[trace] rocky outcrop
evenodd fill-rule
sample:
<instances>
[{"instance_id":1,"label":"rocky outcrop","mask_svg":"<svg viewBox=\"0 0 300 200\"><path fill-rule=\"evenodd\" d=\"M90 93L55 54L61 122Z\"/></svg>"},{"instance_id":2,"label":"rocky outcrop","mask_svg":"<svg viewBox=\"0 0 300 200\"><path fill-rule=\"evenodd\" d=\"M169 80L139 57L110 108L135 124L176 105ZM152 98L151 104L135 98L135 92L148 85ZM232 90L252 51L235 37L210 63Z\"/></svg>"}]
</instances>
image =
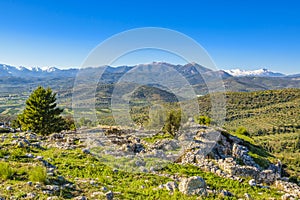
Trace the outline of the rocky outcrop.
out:
<instances>
[{"instance_id":1,"label":"rocky outcrop","mask_svg":"<svg viewBox=\"0 0 300 200\"><path fill-rule=\"evenodd\" d=\"M232 147L232 156L235 158L239 159L245 165L254 167L258 169L259 170L261 170L261 167L257 164L255 162L252 157L248 155L249 150L248 149L247 147L234 143Z\"/></svg>"},{"instance_id":2,"label":"rocky outcrop","mask_svg":"<svg viewBox=\"0 0 300 200\"><path fill-rule=\"evenodd\" d=\"M205 196L207 195L207 191L206 189L207 187L205 181L201 177L197 176L192 176L194 177L186 178L182 178L182 179L179 184L178 188L181 193L188 195L198 195Z\"/></svg>"},{"instance_id":3,"label":"rocky outcrop","mask_svg":"<svg viewBox=\"0 0 300 200\"><path fill-rule=\"evenodd\" d=\"M300 186L296 185L298 184L293 183L280 180L276 180L275 182L275 186L279 189L289 194L289 195L294 197L297 198L297 197L300 198Z\"/></svg>"}]
</instances>

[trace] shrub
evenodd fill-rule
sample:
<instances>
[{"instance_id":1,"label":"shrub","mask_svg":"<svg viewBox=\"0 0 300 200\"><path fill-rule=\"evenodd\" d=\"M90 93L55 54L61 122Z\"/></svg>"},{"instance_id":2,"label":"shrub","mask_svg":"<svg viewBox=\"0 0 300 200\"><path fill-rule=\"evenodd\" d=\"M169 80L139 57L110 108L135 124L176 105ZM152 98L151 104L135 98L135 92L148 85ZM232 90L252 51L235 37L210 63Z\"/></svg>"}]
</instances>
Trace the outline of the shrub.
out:
<instances>
[{"instance_id":1,"label":"shrub","mask_svg":"<svg viewBox=\"0 0 300 200\"><path fill-rule=\"evenodd\" d=\"M240 127L238 128L237 128L235 132L237 135L241 135L250 136L250 135L246 128L244 127Z\"/></svg>"},{"instance_id":2,"label":"shrub","mask_svg":"<svg viewBox=\"0 0 300 200\"><path fill-rule=\"evenodd\" d=\"M210 118L206 116L199 116L195 117L195 120L198 124L203 125L210 125L211 123L211 118Z\"/></svg>"},{"instance_id":3,"label":"shrub","mask_svg":"<svg viewBox=\"0 0 300 200\"><path fill-rule=\"evenodd\" d=\"M180 127L181 123L181 111L179 111L171 110L167 115L165 123L163 128L163 132L168 133L174 136L175 136Z\"/></svg>"},{"instance_id":4,"label":"shrub","mask_svg":"<svg viewBox=\"0 0 300 200\"><path fill-rule=\"evenodd\" d=\"M44 183L46 181L47 177L46 169L45 168L40 166L37 166L35 167L29 171L29 180L35 182L39 182Z\"/></svg>"},{"instance_id":5,"label":"shrub","mask_svg":"<svg viewBox=\"0 0 300 200\"><path fill-rule=\"evenodd\" d=\"M4 162L0 162L0 177L5 180L10 179L13 177L14 171L9 165L9 163Z\"/></svg>"}]
</instances>

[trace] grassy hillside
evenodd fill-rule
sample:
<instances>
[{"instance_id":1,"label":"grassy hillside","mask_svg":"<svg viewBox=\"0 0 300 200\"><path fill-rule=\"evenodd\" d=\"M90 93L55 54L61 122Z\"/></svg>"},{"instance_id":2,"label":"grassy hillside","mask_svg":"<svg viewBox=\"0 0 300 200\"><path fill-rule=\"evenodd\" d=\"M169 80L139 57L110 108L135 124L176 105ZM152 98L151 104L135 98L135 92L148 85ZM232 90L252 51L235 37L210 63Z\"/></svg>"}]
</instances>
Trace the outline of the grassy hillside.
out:
<instances>
[{"instance_id":1,"label":"grassy hillside","mask_svg":"<svg viewBox=\"0 0 300 200\"><path fill-rule=\"evenodd\" d=\"M299 140L300 136L300 89L285 89L281 90L258 91L252 92L230 92L226 93L226 121L223 127L234 134L262 147L284 163L287 171L291 176L300 177L300 144ZM199 98L199 104L201 108L202 114L209 115L210 109L210 100L208 95ZM248 132L248 136L236 134L236 130L240 127L245 127Z\"/></svg>"}]
</instances>

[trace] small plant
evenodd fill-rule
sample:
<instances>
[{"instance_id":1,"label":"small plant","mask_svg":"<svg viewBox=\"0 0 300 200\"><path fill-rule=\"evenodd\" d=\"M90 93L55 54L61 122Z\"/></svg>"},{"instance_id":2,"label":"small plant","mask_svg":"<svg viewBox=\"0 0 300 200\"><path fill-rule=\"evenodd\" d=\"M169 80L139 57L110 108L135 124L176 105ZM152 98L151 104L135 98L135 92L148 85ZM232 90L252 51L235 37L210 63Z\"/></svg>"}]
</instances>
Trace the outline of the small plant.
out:
<instances>
[{"instance_id":1,"label":"small plant","mask_svg":"<svg viewBox=\"0 0 300 200\"><path fill-rule=\"evenodd\" d=\"M40 166L37 166L35 167L29 171L29 180L34 182L38 182L45 183L46 179L47 179L47 175L46 170L45 168Z\"/></svg>"},{"instance_id":2,"label":"small plant","mask_svg":"<svg viewBox=\"0 0 300 200\"><path fill-rule=\"evenodd\" d=\"M0 162L0 177L5 180L10 179L12 178L14 174L14 170L10 167L8 163L4 162Z\"/></svg>"},{"instance_id":3,"label":"small plant","mask_svg":"<svg viewBox=\"0 0 300 200\"><path fill-rule=\"evenodd\" d=\"M245 127L241 127L237 128L237 129L235 133L238 135L242 135L249 136L251 135L249 133Z\"/></svg>"},{"instance_id":4,"label":"small plant","mask_svg":"<svg viewBox=\"0 0 300 200\"><path fill-rule=\"evenodd\" d=\"M194 118L197 123L201 125L206 125L206 126L210 125L212 120L210 120L212 119L206 116L197 116Z\"/></svg>"}]
</instances>

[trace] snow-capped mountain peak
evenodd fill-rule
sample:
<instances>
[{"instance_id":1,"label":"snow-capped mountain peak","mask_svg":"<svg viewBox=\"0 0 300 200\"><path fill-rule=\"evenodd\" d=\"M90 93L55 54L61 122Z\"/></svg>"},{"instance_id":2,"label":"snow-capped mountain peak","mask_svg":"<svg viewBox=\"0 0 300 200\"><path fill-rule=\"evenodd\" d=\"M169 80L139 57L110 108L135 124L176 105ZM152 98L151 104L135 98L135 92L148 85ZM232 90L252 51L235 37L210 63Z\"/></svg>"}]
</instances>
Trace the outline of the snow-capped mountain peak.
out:
<instances>
[{"instance_id":1,"label":"snow-capped mountain peak","mask_svg":"<svg viewBox=\"0 0 300 200\"><path fill-rule=\"evenodd\" d=\"M224 71L233 76L251 76L268 77L278 77L285 76L284 74L276 72L274 72L264 68L260 69L254 70L244 70L238 69L224 70Z\"/></svg>"}]
</instances>

